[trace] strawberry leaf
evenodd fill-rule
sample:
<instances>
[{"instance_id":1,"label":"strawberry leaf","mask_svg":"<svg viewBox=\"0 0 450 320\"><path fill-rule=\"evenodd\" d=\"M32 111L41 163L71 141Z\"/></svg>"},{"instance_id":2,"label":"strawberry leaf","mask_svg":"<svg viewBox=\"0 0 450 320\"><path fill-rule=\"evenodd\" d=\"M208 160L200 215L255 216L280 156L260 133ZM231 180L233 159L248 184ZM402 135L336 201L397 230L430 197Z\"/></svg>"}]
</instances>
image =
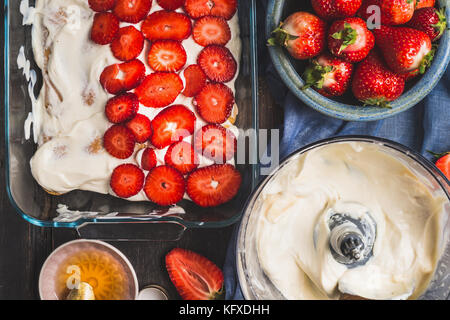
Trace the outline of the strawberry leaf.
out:
<instances>
[{"instance_id":1,"label":"strawberry leaf","mask_svg":"<svg viewBox=\"0 0 450 320\"><path fill-rule=\"evenodd\" d=\"M341 46L339 50L339 54L341 52L350 45L355 43L357 38L357 33L355 29L353 29L349 23L345 23L344 25L344 29L340 31L333 34L332 37L333 38L337 40L342 40L342 42Z\"/></svg>"}]
</instances>

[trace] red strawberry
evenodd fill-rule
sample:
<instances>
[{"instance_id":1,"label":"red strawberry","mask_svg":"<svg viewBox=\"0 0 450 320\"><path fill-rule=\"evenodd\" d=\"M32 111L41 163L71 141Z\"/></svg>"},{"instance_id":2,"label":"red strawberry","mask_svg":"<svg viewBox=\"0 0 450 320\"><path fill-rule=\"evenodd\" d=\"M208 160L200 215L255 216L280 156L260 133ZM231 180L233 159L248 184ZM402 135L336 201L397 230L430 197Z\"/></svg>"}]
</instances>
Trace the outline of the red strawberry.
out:
<instances>
[{"instance_id":1,"label":"red strawberry","mask_svg":"<svg viewBox=\"0 0 450 320\"><path fill-rule=\"evenodd\" d=\"M159 40L152 43L148 56L148 62L151 68L156 71L163 71L172 72L179 71L186 63L187 57L186 52L181 43L177 41L171 40Z\"/></svg>"},{"instance_id":2,"label":"red strawberry","mask_svg":"<svg viewBox=\"0 0 450 320\"><path fill-rule=\"evenodd\" d=\"M93 23L90 36L92 41L96 43L101 45L105 45L111 43L115 37L119 29L119 21L116 16L111 13L107 12L100 13L96 13L94 17Z\"/></svg>"},{"instance_id":3,"label":"red strawberry","mask_svg":"<svg viewBox=\"0 0 450 320\"><path fill-rule=\"evenodd\" d=\"M128 198L138 194L143 187L145 176L140 168L133 164L122 164L115 168L112 174L110 182L111 189L113 190L116 195L122 198Z\"/></svg>"},{"instance_id":4,"label":"red strawberry","mask_svg":"<svg viewBox=\"0 0 450 320\"><path fill-rule=\"evenodd\" d=\"M407 26L417 29L426 33L430 37L431 41L435 41L439 39L442 35L446 28L447 23L446 22L445 9L443 8L439 10L435 8L431 7L427 7L416 10L411 20L407 22Z\"/></svg>"},{"instance_id":5,"label":"red strawberry","mask_svg":"<svg viewBox=\"0 0 450 320\"><path fill-rule=\"evenodd\" d=\"M186 84L185 85L185 89L182 94L188 97L192 97L198 94L205 85L207 80L206 76L203 71L199 66L195 64L196 65L191 65L186 68L183 72Z\"/></svg>"},{"instance_id":6,"label":"red strawberry","mask_svg":"<svg viewBox=\"0 0 450 320\"><path fill-rule=\"evenodd\" d=\"M314 59L310 65L306 69L303 75L306 84L304 88L312 86L320 93L326 96L340 96L344 94L350 82L353 69L353 65L329 54L324 53Z\"/></svg>"},{"instance_id":7,"label":"red strawberry","mask_svg":"<svg viewBox=\"0 0 450 320\"><path fill-rule=\"evenodd\" d=\"M194 149L205 157L221 164L233 158L234 155L237 149L237 141L235 135L229 130L220 125L214 124L209 124L204 126L195 134L194 141Z\"/></svg>"},{"instance_id":8,"label":"red strawberry","mask_svg":"<svg viewBox=\"0 0 450 320\"><path fill-rule=\"evenodd\" d=\"M335 21L330 28L328 32L328 46L332 54L348 62L354 63L363 60L374 46L375 44L375 39L372 33L367 29L366 22L359 18L354 17L341 20Z\"/></svg>"},{"instance_id":9,"label":"red strawberry","mask_svg":"<svg viewBox=\"0 0 450 320\"><path fill-rule=\"evenodd\" d=\"M185 191L185 181L182 175L175 169L169 166L161 166L153 168L148 174L144 186L144 191L149 200L161 206L167 206L175 204L183 199Z\"/></svg>"},{"instance_id":10,"label":"red strawberry","mask_svg":"<svg viewBox=\"0 0 450 320\"><path fill-rule=\"evenodd\" d=\"M226 45L230 41L231 37L231 32L227 22L224 18L209 16L205 16L195 21L193 29L193 38L195 42L204 47L208 45L214 44L221 45Z\"/></svg>"},{"instance_id":11,"label":"red strawberry","mask_svg":"<svg viewBox=\"0 0 450 320\"><path fill-rule=\"evenodd\" d=\"M130 90L138 86L141 82L145 75L145 65L140 61L136 59L124 63L118 64L114 64L109 66L105 68L100 77L100 82L105 90L112 94L117 94L117 93Z\"/></svg>"},{"instance_id":12,"label":"red strawberry","mask_svg":"<svg viewBox=\"0 0 450 320\"><path fill-rule=\"evenodd\" d=\"M122 125L114 125L105 132L103 140L103 144L108 153L114 157L120 159L124 159L128 158L133 154L135 145L135 139L133 133L129 129Z\"/></svg>"},{"instance_id":13,"label":"red strawberry","mask_svg":"<svg viewBox=\"0 0 450 320\"><path fill-rule=\"evenodd\" d=\"M135 138L136 142L141 143L148 141L152 134L151 120L148 117L142 114L137 114L133 119L126 123L126 127L132 132Z\"/></svg>"},{"instance_id":14,"label":"red strawberry","mask_svg":"<svg viewBox=\"0 0 450 320\"><path fill-rule=\"evenodd\" d=\"M223 286L224 280L222 271L212 262L204 257L194 252L178 248L175 248L167 254L165 259L166 263L166 268L170 278L183 300L211 300L216 299L223 294Z\"/></svg>"},{"instance_id":15,"label":"red strawberry","mask_svg":"<svg viewBox=\"0 0 450 320\"><path fill-rule=\"evenodd\" d=\"M112 12L122 21L130 23L137 23L145 18L149 12L152 4L152 0L118 0Z\"/></svg>"},{"instance_id":16,"label":"red strawberry","mask_svg":"<svg viewBox=\"0 0 450 320\"><path fill-rule=\"evenodd\" d=\"M198 95L195 96L193 103L196 107L196 109L199 114L206 122L211 123L220 124L226 121L230 117L234 102L234 97L233 93L229 87L220 83L208 83L203 88Z\"/></svg>"},{"instance_id":17,"label":"red strawberry","mask_svg":"<svg viewBox=\"0 0 450 320\"><path fill-rule=\"evenodd\" d=\"M198 54L197 62L206 75L211 81L218 82L227 82L231 81L234 77L236 73L237 69L237 63L230 51L226 47L215 45L211 45L205 48Z\"/></svg>"},{"instance_id":18,"label":"red strawberry","mask_svg":"<svg viewBox=\"0 0 450 320\"><path fill-rule=\"evenodd\" d=\"M421 8L430 7L434 7L435 4L435 0L416 0L416 5L415 9L417 10Z\"/></svg>"},{"instance_id":19,"label":"red strawberry","mask_svg":"<svg viewBox=\"0 0 450 320\"><path fill-rule=\"evenodd\" d=\"M369 54L366 59L361 62L358 66L353 77L352 90L355 97L367 105L375 105L383 107L389 107L388 102L395 100L401 95L404 89L404 81L403 77L390 71L385 63L376 51L372 50Z\"/></svg>"},{"instance_id":20,"label":"red strawberry","mask_svg":"<svg viewBox=\"0 0 450 320\"><path fill-rule=\"evenodd\" d=\"M185 9L188 14L191 18L196 19L209 15L218 17L222 17L227 20L230 20L235 14L237 10L237 0L186 0L185 5Z\"/></svg>"},{"instance_id":21,"label":"red strawberry","mask_svg":"<svg viewBox=\"0 0 450 320\"><path fill-rule=\"evenodd\" d=\"M189 173L198 167L199 164L197 155L194 150L193 146L191 144L184 141L180 141L173 144L169 147L166 153L164 160L166 164L173 167L179 171L180 173L184 175Z\"/></svg>"},{"instance_id":22,"label":"red strawberry","mask_svg":"<svg viewBox=\"0 0 450 320\"><path fill-rule=\"evenodd\" d=\"M435 163L439 170L450 180L450 152L448 152L442 155L438 155L441 157Z\"/></svg>"},{"instance_id":23,"label":"red strawberry","mask_svg":"<svg viewBox=\"0 0 450 320\"><path fill-rule=\"evenodd\" d=\"M107 103L105 108L105 112L106 116L110 122L115 123L120 123L129 120L135 116L139 108L139 101L137 97L134 93L126 93L114 97L109 99Z\"/></svg>"},{"instance_id":24,"label":"red strawberry","mask_svg":"<svg viewBox=\"0 0 450 320\"><path fill-rule=\"evenodd\" d=\"M380 29L374 29L376 43L380 48L387 64L395 73L406 73L415 69L419 69L420 73L424 73L426 69L431 63L435 51L432 47L430 38L423 32L415 29L404 27L393 27L381 26Z\"/></svg>"},{"instance_id":25,"label":"red strawberry","mask_svg":"<svg viewBox=\"0 0 450 320\"><path fill-rule=\"evenodd\" d=\"M314 10L318 16L326 20L330 20L343 18L350 17L354 16L360 7L363 0L312 0L311 3Z\"/></svg>"},{"instance_id":26,"label":"red strawberry","mask_svg":"<svg viewBox=\"0 0 450 320\"><path fill-rule=\"evenodd\" d=\"M172 11L177 9L184 5L185 1L186 0L157 0L158 5L164 9L167 10L172 10Z\"/></svg>"},{"instance_id":27,"label":"red strawberry","mask_svg":"<svg viewBox=\"0 0 450 320\"><path fill-rule=\"evenodd\" d=\"M236 195L240 187L242 180L240 173L231 164L224 164L220 165L214 165L198 169L189 175L187 179L186 190L193 202L202 207L212 207L220 205L229 201Z\"/></svg>"},{"instance_id":28,"label":"red strawberry","mask_svg":"<svg viewBox=\"0 0 450 320\"><path fill-rule=\"evenodd\" d=\"M115 38L112 42L110 46L113 54L117 59L124 61L128 61L137 58L143 50L144 42L144 38L141 32L132 26L120 28Z\"/></svg>"},{"instance_id":29,"label":"red strawberry","mask_svg":"<svg viewBox=\"0 0 450 320\"><path fill-rule=\"evenodd\" d=\"M273 46L277 45L285 47L293 58L304 60L317 56L325 47L326 43L326 34L327 26L325 22L313 14L306 12L296 12L288 17L279 27L272 32L273 37L268 40L268 45Z\"/></svg>"},{"instance_id":30,"label":"red strawberry","mask_svg":"<svg viewBox=\"0 0 450 320\"><path fill-rule=\"evenodd\" d=\"M93 11L99 12L103 12L111 10L114 6L116 2L116 0L89 0L88 3L90 7Z\"/></svg>"},{"instance_id":31,"label":"red strawberry","mask_svg":"<svg viewBox=\"0 0 450 320\"><path fill-rule=\"evenodd\" d=\"M181 41L188 38L190 36L192 27L190 19L184 14L172 11L156 11L147 17L142 24L141 29L145 37L151 41L170 39L171 40Z\"/></svg>"},{"instance_id":32,"label":"red strawberry","mask_svg":"<svg viewBox=\"0 0 450 320\"><path fill-rule=\"evenodd\" d=\"M193 134L194 132L196 118L193 112L184 106L182 105L174 105L162 110L153 120L152 123L153 135L150 142L158 149L162 149L170 145L175 142L183 140L184 138Z\"/></svg>"},{"instance_id":33,"label":"red strawberry","mask_svg":"<svg viewBox=\"0 0 450 320\"><path fill-rule=\"evenodd\" d=\"M141 159L141 166L143 170L149 171L155 167L157 166L157 160L155 151L151 148L147 148L143 151Z\"/></svg>"},{"instance_id":34,"label":"red strawberry","mask_svg":"<svg viewBox=\"0 0 450 320\"><path fill-rule=\"evenodd\" d=\"M140 103L141 103L147 107L158 108L164 107L174 102L183 89L183 82L177 73L166 73L160 72L151 74L145 77L140 86L136 88L135 92L139 98Z\"/></svg>"},{"instance_id":35,"label":"red strawberry","mask_svg":"<svg viewBox=\"0 0 450 320\"><path fill-rule=\"evenodd\" d=\"M415 6L416 0L364 0L358 12L359 16L366 20L374 16L374 11L369 7L376 6L380 7L381 19L381 24L386 25L398 25L403 24L409 21L412 17L414 13Z\"/></svg>"}]
</instances>

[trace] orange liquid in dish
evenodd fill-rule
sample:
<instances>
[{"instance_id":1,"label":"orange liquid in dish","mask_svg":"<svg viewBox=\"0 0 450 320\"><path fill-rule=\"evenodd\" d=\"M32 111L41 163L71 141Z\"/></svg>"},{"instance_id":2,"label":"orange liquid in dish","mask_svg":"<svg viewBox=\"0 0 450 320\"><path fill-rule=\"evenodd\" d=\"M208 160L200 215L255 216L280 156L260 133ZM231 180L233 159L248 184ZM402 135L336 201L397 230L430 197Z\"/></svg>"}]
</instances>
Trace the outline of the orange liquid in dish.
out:
<instances>
[{"instance_id":1,"label":"orange liquid in dish","mask_svg":"<svg viewBox=\"0 0 450 320\"><path fill-rule=\"evenodd\" d=\"M58 270L57 292L60 292L62 297L66 297L70 290L73 289L77 282L86 282L93 288L96 300L123 300L130 299L130 281L122 266L108 253L93 249L88 250L76 253L66 259Z\"/></svg>"}]
</instances>

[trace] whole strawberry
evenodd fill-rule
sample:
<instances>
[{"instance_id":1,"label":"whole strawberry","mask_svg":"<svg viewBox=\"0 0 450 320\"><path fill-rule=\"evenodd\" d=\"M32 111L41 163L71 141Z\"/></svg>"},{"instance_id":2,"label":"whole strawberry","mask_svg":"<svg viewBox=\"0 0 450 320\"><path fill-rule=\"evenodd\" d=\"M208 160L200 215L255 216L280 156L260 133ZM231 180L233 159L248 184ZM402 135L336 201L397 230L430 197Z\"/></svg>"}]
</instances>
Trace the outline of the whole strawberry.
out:
<instances>
[{"instance_id":1,"label":"whole strawberry","mask_svg":"<svg viewBox=\"0 0 450 320\"><path fill-rule=\"evenodd\" d=\"M303 88L305 89L311 86L324 96L341 96L346 90L350 82L353 69L353 65L327 53L324 53L315 58L306 69L303 75L303 79L305 80L305 85Z\"/></svg>"},{"instance_id":2,"label":"whole strawberry","mask_svg":"<svg viewBox=\"0 0 450 320\"><path fill-rule=\"evenodd\" d=\"M420 9L421 8L430 7L434 7L435 3L435 0L416 0L416 10Z\"/></svg>"},{"instance_id":3,"label":"whole strawberry","mask_svg":"<svg viewBox=\"0 0 450 320\"><path fill-rule=\"evenodd\" d=\"M349 17L354 16L362 4L362 0L311 0L312 6L317 15L326 20L330 20Z\"/></svg>"},{"instance_id":4,"label":"whole strawberry","mask_svg":"<svg viewBox=\"0 0 450 320\"><path fill-rule=\"evenodd\" d=\"M430 37L431 41L435 41L439 39L445 31L447 23L444 8L439 10L433 7L426 7L416 10L411 20L406 24L411 27L422 31L426 33Z\"/></svg>"},{"instance_id":5,"label":"whole strawberry","mask_svg":"<svg viewBox=\"0 0 450 320\"><path fill-rule=\"evenodd\" d=\"M422 75L430 64L434 56L434 50L432 47L430 37L425 33L418 30L406 27L394 27L382 26L378 29L374 29L375 40L377 45L381 50L384 58L388 66L395 72L400 74L409 72L418 68Z\"/></svg>"},{"instance_id":6,"label":"whole strawberry","mask_svg":"<svg viewBox=\"0 0 450 320\"><path fill-rule=\"evenodd\" d=\"M268 40L268 45L271 46L277 45L284 46L295 59L308 59L316 56L325 48L326 32L326 23L315 15L307 12L296 12L288 17L284 22L280 23L280 26L272 32L273 37Z\"/></svg>"},{"instance_id":7,"label":"whole strawberry","mask_svg":"<svg viewBox=\"0 0 450 320\"><path fill-rule=\"evenodd\" d=\"M380 8L381 18L381 24L386 25L397 25L404 24L409 21L412 17L414 13L416 0L365 0L358 11L358 15L365 20L367 20L373 16L377 12L372 10L373 6L377 6Z\"/></svg>"},{"instance_id":8,"label":"whole strawberry","mask_svg":"<svg viewBox=\"0 0 450 320\"><path fill-rule=\"evenodd\" d=\"M364 59L373 47L375 43L375 39L372 33L367 28L365 21L356 17L335 21L330 28L328 32L328 47L332 54L348 62L358 62Z\"/></svg>"},{"instance_id":9,"label":"whole strawberry","mask_svg":"<svg viewBox=\"0 0 450 320\"><path fill-rule=\"evenodd\" d=\"M355 97L366 105L373 105L383 107L389 107L389 102L398 98L403 92L405 83L402 76L394 73L389 69L380 56L374 49L369 54L366 59L361 62L358 66L353 77L352 86L352 90Z\"/></svg>"}]
</instances>

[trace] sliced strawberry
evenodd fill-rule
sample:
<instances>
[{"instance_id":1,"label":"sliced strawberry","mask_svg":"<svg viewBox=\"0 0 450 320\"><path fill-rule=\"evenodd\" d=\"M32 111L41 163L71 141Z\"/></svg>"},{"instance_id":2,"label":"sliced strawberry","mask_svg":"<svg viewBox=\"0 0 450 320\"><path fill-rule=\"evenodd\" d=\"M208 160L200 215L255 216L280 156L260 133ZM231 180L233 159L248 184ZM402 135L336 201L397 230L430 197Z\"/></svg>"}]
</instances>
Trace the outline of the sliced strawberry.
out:
<instances>
[{"instance_id":1,"label":"sliced strawberry","mask_svg":"<svg viewBox=\"0 0 450 320\"><path fill-rule=\"evenodd\" d=\"M149 171L155 167L157 166L157 160L155 151L151 148L146 148L143 152L141 160L141 166L143 170Z\"/></svg>"},{"instance_id":2,"label":"sliced strawberry","mask_svg":"<svg viewBox=\"0 0 450 320\"><path fill-rule=\"evenodd\" d=\"M204 47L208 45L214 44L219 45L226 45L230 41L231 37L231 32L227 22L224 18L209 16L205 16L195 21L193 29L193 38L195 42Z\"/></svg>"},{"instance_id":3,"label":"sliced strawberry","mask_svg":"<svg viewBox=\"0 0 450 320\"><path fill-rule=\"evenodd\" d=\"M158 108L164 107L174 102L183 89L183 82L177 73L165 73L161 72L151 74L145 77L140 86L136 88L135 92L139 98L140 103L141 103L147 107Z\"/></svg>"},{"instance_id":4,"label":"sliced strawberry","mask_svg":"<svg viewBox=\"0 0 450 320\"><path fill-rule=\"evenodd\" d=\"M145 75L145 65L139 60L135 59L128 62L123 63L119 64L114 64L109 66L105 68L100 77L100 82L105 90L112 94L117 94L117 93L130 90L138 86L141 82Z\"/></svg>"},{"instance_id":5,"label":"sliced strawberry","mask_svg":"<svg viewBox=\"0 0 450 320\"><path fill-rule=\"evenodd\" d=\"M144 143L145 142L151 137L152 133L151 123L150 119L146 116L142 114L137 114L133 119L126 123L126 127L131 130L136 140L136 142L140 143Z\"/></svg>"},{"instance_id":6,"label":"sliced strawberry","mask_svg":"<svg viewBox=\"0 0 450 320\"><path fill-rule=\"evenodd\" d=\"M206 75L211 81L218 82L227 82L231 81L234 77L236 73L237 69L237 65L236 61L230 51L226 47L215 45L210 45L202 50L198 56L197 63L202 69Z\"/></svg>"},{"instance_id":7,"label":"sliced strawberry","mask_svg":"<svg viewBox=\"0 0 450 320\"><path fill-rule=\"evenodd\" d=\"M188 97L192 97L198 94L205 85L207 79L205 74L199 66L195 64L196 65L191 65L186 68L183 73L185 80L185 89L182 94Z\"/></svg>"},{"instance_id":8,"label":"sliced strawberry","mask_svg":"<svg viewBox=\"0 0 450 320\"><path fill-rule=\"evenodd\" d=\"M114 97L109 99L107 103L105 108L105 112L106 116L110 122L115 123L120 123L129 120L135 116L139 108L139 101L136 95L132 93L126 93Z\"/></svg>"},{"instance_id":9,"label":"sliced strawberry","mask_svg":"<svg viewBox=\"0 0 450 320\"><path fill-rule=\"evenodd\" d=\"M116 2L116 0L89 0L88 3L90 7L93 11L99 12L103 12L111 10L114 6Z\"/></svg>"},{"instance_id":10,"label":"sliced strawberry","mask_svg":"<svg viewBox=\"0 0 450 320\"><path fill-rule=\"evenodd\" d=\"M171 10L173 11L179 8L184 5L185 0L157 0L158 5L162 7L163 9L167 10Z\"/></svg>"},{"instance_id":11,"label":"sliced strawberry","mask_svg":"<svg viewBox=\"0 0 450 320\"><path fill-rule=\"evenodd\" d=\"M101 45L105 45L111 43L115 37L119 29L119 21L116 16L111 13L107 12L100 13L96 13L94 17L93 23L90 36L92 41L96 43Z\"/></svg>"},{"instance_id":12,"label":"sliced strawberry","mask_svg":"<svg viewBox=\"0 0 450 320\"><path fill-rule=\"evenodd\" d=\"M133 133L129 129L122 125L114 125L105 132L103 140L103 144L108 153L114 157L120 159L124 159L128 158L133 154L135 145L135 139Z\"/></svg>"},{"instance_id":13,"label":"sliced strawberry","mask_svg":"<svg viewBox=\"0 0 450 320\"><path fill-rule=\"evenodd\" d=\"M169 166L160 166L151 170L147 176L144 186L144 191L148 198L150 200L158 205L165 206L173 205L182 200L185 192L185 181L181 173Z\"/></svg>"},{"instance_id":14,"label":"sliced strawberry","mask_svg":"<svg viewBox=\"0 0 450 320\"><path fill-rule=\"evenodd\" d=\"M203 156L221 164L233 158L237 148L237 141L235 135L229 130L217 124L210 124L202 127L196 134L194 140L194 146L196 151L203 155Z\"/></svg>"},{"instance_id":15,"label":"sliced strawberry","mask_svg":"<svg viewBox=\"0 0 450 320\"><path fill-rule=\"evenodd\" d=\"M143 187L145 176L143 172L140 168L133 164L122 164L115 168L111 176L110 185L112 189L116 195L122 198L128 198L138 194Z\"/></svg>"},{"instance_id":16,"label":"sliced strawberry","mask_svg":"<svg viewBox=\"0 0 450 320\"><path fill-rule=\"evenodd\" d=\"M195 96L193 103L196 107L197 111L204 120L209 123L221 124L229 118L234 104L234 97L233 93L229 87L221 83L207 83L197 96Z\"/></svg>"},{"instance_id":17,"label":"sliced strawberry","mask_svg":"<svg viewBox=\"0 0 450 320\"><path fill-rule=\"evenodd\" d=\"M440 157L436 162L436 165L443 174L450 180L450 153L446 153L445 155Z\"/></svg>"},{"instance_id":18,"label":"sliced strawberry","mask_svg":"<svg viewBox=\"0 0 450 320\"><path fill-rule=\"evenodd\" d=\"M132 23L137 23L145 18L149 12L152 4L152 0L118 0L112 12L122 21Z\"/></svg>"},{"instance_id":19,"label":"sliced strawberry","mask_svg":"<svg viewBox=\"0 0 450 320\"><path fill-rule=\"evenodd\" d=\"M212 207L220 205L229 201L236 195L240 187L242 180L240 173L231 164L224 164L220 165L214 165L198 169L189 175L187 179L187 192L192 201L202 207Z\"/></svg>"},{"instance_id":20,"label":"sliced strawberry","mask_svg":"<svg viewBox=\"0 0 450 320\"><path fill-rule=\"evenodd\" d=\"M183 140L184 138L193 134L194 132L196 118L193 112L183 105L174 105L163 110L153 119L152 124L153 134L150 142L158 149L162 149L170 145L175 142Z\"/></svg>"},{"instance_id":21,"label":"sliced strawberry","mask_svg":"<svg viewBox=\"0 0 450 320\"><path fill-rule=\"evenodd\" d=\"M222 17L227 20L229 20L233 17L237 10L237 0L186 0L185 5L185 9L191 18L196 19L200 18L207 15Z\"/></svg>"},{"instance_id":22,"label":"sliced strawberry","mask_svg":"<svg viewBox=\"0 0 450 320\"><path fill-rule=\"evenodd\" d=\"M179 41L169 40L159 40L152 43L148 56L148 62L151 68L155 71L160 71L173 72L181 70L186 63L187 57L186 51L182 45Z\"/></svg>"},{"instance_id":23,"label":"sliced strawberry","mask_svg":"<svg viewBox=\"0 0 450 320\"><path fill-rule=\"evenodd\" d=\"M167 151L164 159L166 164L172 166L184 175L189 173L198 167L199 164L197 155L194 150L193 146L191 144L184 141L180 141L175 143L171 145Z\"/></svg>"},{"instance_id":24,"label":"sliced strawberry","mask_svg":"<svg viewBox=\"0 0 450 320\"><path fill-rule=\"evenodd\" d=\"M170 39L171 40L181 41L188 38L190 36L192 27L190 18L183 14L172 11L163 11L156 11L147 17L142 24L141 29L145 37L151 41Z\"/></svg>"},{"instance_id":25,"label":"sliced strawberry","mask_svg":"<svg viewBox=\"0 0 450 320\"><path fill-rule=\"evenodd\" d=\"M223 294L223 289L224 279L222 271L212 262L204 257L194 252L178 248L175 248L167 254L165 259L166 263L166 268L170 278L183 300L210 300L218 298Z\"/></svg>"},{"instance_id":26,"label":"sliced strawberry","mask_svg":"<svg viewBox=\"0 0 450 320\"><path fill-rule=\"evenodd\" d=\"M144 44L144 37L141 32L131 25L126 27L120 28L115 38L112 42L110 46L113 54L117 59L124 61L128 61L137 58L142 51Z\"/></svg>"}]
</instances>

